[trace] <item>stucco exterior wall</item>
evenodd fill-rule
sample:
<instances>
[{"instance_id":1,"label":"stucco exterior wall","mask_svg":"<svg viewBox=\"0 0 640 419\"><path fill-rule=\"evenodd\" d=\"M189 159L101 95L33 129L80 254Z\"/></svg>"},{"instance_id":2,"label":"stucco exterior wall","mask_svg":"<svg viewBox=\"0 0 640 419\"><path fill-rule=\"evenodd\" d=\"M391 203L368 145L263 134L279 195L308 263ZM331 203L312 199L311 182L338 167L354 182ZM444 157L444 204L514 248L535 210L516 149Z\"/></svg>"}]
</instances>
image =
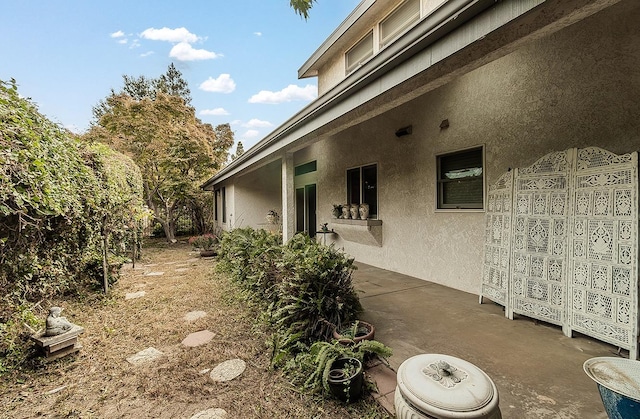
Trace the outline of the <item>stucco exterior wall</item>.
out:
<instances>
[{"instance_id":1,"label":"stucco exterior wall","mask_svg":"<svg viewBox=\"0 0 640 419\"><path fill-rule=\"evenodd\" d=\"M381 20L382 20L398 6L403 1L398 0L385 2L383 5L376 5L373 9L377 12L367 14L363 19L365 22L362 29L354 32L350 34L351 38L345 47L335 52L335 55L320 68L318 72L318 94L321 95L325 93L335 86L346 77L345 68L345 53L359 40L366 35L369 31L374 30L374 54L379 53L379 36L377 26ZM428 16L435 10L448 0L421 0L421 18Z\"/></svg>"},{"instance_id":2,"label":"stucco exterior wall","mask_svg":"<svg viewBox=\"0 0 640 419\"><path fill-rule=\"evenodd\" d=\"M331 222L331 204L346 201L346 169L372 163L378 163L378 203L383 235L382 247L358 244L336 237L336 244L360 261L474 293L478 292L481 278L484 212L436 211L436 155L480 145L485 147L485 175L488 186L509 168L528 166L547 153L574 147L598 146L620 154L640 149L640 36L637 26L640 16L640 7L630 2L624 2L476 70L420 98L309 147L307 155L316 155L318 162L318 222ZM413 126L413 135L396 138L394 131L409 124ZM449 128L439 129L440 121L449 119Z\"/></svg>"},{"instance_id":3,"label":"stucco exterior wall","mask_svg":"<svg viewBox=\"0 0 640 419\"><path fill-rule=\"evenodd\" d=\"M282 186L281 165L280 161L275 161L267 165L237 178L235 182L233 205L236 210L231 217L232 221L232 228L252 227L253 228L268 228L266 225L266 215L269 210L274 209L280 213L282 198Z\"/></svg>"}]
</instances>

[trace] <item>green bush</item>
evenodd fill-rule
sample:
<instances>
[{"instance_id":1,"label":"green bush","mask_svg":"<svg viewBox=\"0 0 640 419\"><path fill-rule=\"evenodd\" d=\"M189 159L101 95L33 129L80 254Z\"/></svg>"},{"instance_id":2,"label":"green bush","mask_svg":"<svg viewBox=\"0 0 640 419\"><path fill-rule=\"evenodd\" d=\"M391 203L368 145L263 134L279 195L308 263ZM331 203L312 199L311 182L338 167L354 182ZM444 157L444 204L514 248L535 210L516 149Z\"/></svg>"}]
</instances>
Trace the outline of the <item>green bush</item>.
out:
<instances>
[{"instance_id":1,"label":"green bush","mask_svg":"<svg viewBox=\"0 0 640 419\"><path fill-rule=\"evenodd\" d=\"M280 329L290 333L303 333L303 340L307 342L328 339L334 327L352 319L362 310L359 300L352 283L352 273L355 268L353 264L354 260L331 246L325 246L304 234L297 234L284 247L283 255L284 277L279 285L279 302L274 317Z\"/></svg>"},{"instance_id":2,"label":"green bush","mask_svg":"<svg viewBox=\"0 0 640 419\"><path fill-rule=\"evenodd\" d=\"M23 319L35 302L44 301L63 294L76 292L88 286L94 288L102 282L102 270L96 267L102 259L103 237L108 237L111 281L117 278L116 266L122 262L122 253L132 242L132 233L139 230L140 219L145 213L142 203L142 185L140 171L130 159L98 143L86 143L40 114L32 103L19 95L15 81L7 82L0 80L0 296L0 330L0 358L4 359L2 368L7 369L21 362L24 346L20 341L28 331Z\"/></svg>"},{"instance_id":3,"label":"green bush","mask_svg":"<svg viewBox=\"0 0 640 419\"><path fill-rule=\"evenodd\" d=\"M353 286L351 275L354 269L353 260L333 247L321 245L304 234L295 235L286 245L282 245L280 236L266 231L247 228L225 233L221 241L218 268L229 275L261 308L270 322L276 329L272 342L273 362L278 363L297 349L328 338L334 326L352 320L362 309Z\"/></svg>"}]
</instances>

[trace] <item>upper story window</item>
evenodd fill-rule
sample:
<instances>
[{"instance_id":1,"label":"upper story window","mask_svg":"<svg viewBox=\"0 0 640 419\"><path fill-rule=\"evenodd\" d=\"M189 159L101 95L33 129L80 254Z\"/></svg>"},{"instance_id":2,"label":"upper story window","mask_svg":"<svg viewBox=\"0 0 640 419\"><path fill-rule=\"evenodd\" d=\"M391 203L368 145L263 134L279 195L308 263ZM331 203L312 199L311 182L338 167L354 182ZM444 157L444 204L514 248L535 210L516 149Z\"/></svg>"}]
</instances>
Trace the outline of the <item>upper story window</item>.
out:
<instances>
[{"instance_id":1,"label":"upper story window","mask_svg":"<svg viewBox=\"0 0 640 419\"><path fill-rule=\"evenodd\" d=\"M370 165L354 168L347 170L347 204L361 204L365 203L369 205L369 218L377 218L378 214L377 207L378 196L377 191L377 164Z\"/></svg>"},{"instance_id":2,"label":"upper story window","mask_svg":"<svg viewBox=\"0 0 640 419\"><path fill-rule=\"evenodd\" d=\"M346 52L346 73L348 74L354 70L373 55L373 32L371 31L362 39L350 49Z\"/></svg>"},{"instance_id":3,"label":"upper story window","mask_svg":"<svg viewBox=\"0 0 640 419\"><path fill-rule=\"evenodd\" d=\"M398 35L420 19L420 0L408 0L404 2L380 23L379 27L380 33L380 46L381 48L390 43Z\"/></svg>"},{"instance_id":4,"label":"upper story window","mask_svg":"<svg viewBox=\"0 0 640 419\"><path fill-rule=\"evenodd\" d=\"M483 153L482 147L437 156L438 186L437 209L482 209L484 204Z\"/></svg>"}]
</instances>

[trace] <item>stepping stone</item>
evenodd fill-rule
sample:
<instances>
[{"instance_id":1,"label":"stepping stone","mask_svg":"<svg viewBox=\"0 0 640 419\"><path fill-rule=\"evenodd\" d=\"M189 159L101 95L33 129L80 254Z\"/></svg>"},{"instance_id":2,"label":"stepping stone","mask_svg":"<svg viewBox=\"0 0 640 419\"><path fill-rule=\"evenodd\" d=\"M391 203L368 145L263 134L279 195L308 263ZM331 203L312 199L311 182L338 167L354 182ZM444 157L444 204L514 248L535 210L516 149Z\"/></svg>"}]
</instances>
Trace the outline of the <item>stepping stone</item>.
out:
<instances>
[{"instance_id":1,"label":"stepping stone","mask_svg":"<svg viewBox=\"0 0 640 419\"><path fill-rule=\"evenodd\" d=\"M192 258L190 259L189 259L185 262L191 262L189 263L198 262L201 260L198 258Z\"/></svg>"},{"instance_id":2,"label":"stepping stone","mask_svg":"<svg viewBox=\"0 0 640 419\"><path fill-rule=\"evenodd\" d=\"M192 311L185 314L184 319L185 321L189 321L189 322L197 320L206 316L207 314L206 312L202 311Z\"/></svg>"},{"instance_id":3,"label":"stepping stone","mask_svg":"<svg viewBox=\"0 0 640 419\"><path fill-rule=\"evenodd\" d=\"M206 374L210 372L212 370L209 368L205 368L207 369L203 369L199 371L199 374Z\"/></svg>"},{"instance_id":4,"label":"stepping stone","mask_svg":"<svg viewBox=\"0 0 640 419\"><path fill-rule=\"evenodd\" d=\"M164 272L148 272L150 273L145 273L145 276L160 276L164 275Z\"/></svg>"},{"instance_id":5,"label":"stepping stone","mask_svg":"<svg viewBox=\"0 0 640 419\"><path fill-rule=\"evenodd\" d=\"M239 359L233 359L224 362L215 367L211 372L210 376L213 381L222 382L233 380L244 372L246 368L246 364L243 360Z\"/></svg>"},{"instance_id":6,"label":"stepping stone","mask_svg":"<svg viewBox=\"0 0 640 419\"><path fill-rule=\"evenodd\" d=\"M197 413L189 419L223 419L227 418L227 413L225 410L218 408L212 408Z\"/></svg>"},{"instance_id":7,"label":"stepping stone","mask_svg":"<svg viewBox=\"0 0 640 419\"><path fill-rule=\"evenodd\" d=\"M183 268L176 268L175 271L178 272L185 272L190 270L190 269L185 267Z\"/></svg>"},{"instance_id":8,"label":"stepping stone","mask_svg":"<svg viewBox=\"0 0 640 419\"><path fill-rule=\"evenodd\" d=\"M155 360L163 356L163 352L160 351L152 347L150 347L137 353L127 358L126 361L134 365L137 365Z\"/></svg>"},{"instance_id":9,"label":"stepping stone","mask_svg":"<svg viewBox=\"0 0 640 419\"><path fill-rule=\"evenodd\" d=\"M201 331L189 334L182 342L183 345L189 347L194 347L203 345L207 343L212 340L215 335L213 332L206 330Z\"/></svg>"},{"instance_id":10,"label":"stepping stone","mask_svg":"<svg viewBox=\"0 0 640 419\"><path fill-rule=\"evenodd\" d=\"M146 291L137 291L139 292L127 293L125 295L125 300L127 300L139 298L144 296L145 294L146 296Z\"/></svg>"}]
</instances>

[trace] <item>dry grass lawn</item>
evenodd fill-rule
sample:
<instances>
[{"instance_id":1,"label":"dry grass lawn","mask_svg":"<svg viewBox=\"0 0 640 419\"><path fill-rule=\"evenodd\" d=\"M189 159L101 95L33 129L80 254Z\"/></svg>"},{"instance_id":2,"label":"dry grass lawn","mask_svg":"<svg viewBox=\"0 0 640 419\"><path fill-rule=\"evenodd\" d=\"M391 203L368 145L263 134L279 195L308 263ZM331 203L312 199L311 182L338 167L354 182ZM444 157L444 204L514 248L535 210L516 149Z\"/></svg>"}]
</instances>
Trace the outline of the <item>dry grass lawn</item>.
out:
<instances>
[{"instance_id":1,"label":"dry grass lawn","mask_svg":"<svg viewBox=\"0 0 640 419\"><path fill-rule=\"evenodd\" d=\"M235 291L227 278L214 272L215 260L199 258L185 243L169 246L161 242L149 243L142 260L136 263L136 268L125 266L122 277L107 297L88 297L83 300L61 300L53 303L64 307L63 315L86 329L80 340L83 347L79 353L2 379L0 383L0 417L15 418L57 417L64 418L188 418L203 410L217 407L226 410L228 418L387 418L387 413L369 398L352 405L301 394L277 371L270 370L268 349L265 343L268 337L255 320L257 314L236 298ZM204 371L232 358L241 358L247 363L247 370L239 377L227 383L215 383ZM165 355L156 362L135 366L127 362L126 358L149 347L155 347ZM185 347L181 342L188 334L207 329L215 334L213 340L199 347ZM192 311L205 311L208 316L191 322L184 319L185 314ZM144 297L125 300L125 294L145 290ZM44 307L40 316L47 317Z\"/></svg>"}]
</instances>

